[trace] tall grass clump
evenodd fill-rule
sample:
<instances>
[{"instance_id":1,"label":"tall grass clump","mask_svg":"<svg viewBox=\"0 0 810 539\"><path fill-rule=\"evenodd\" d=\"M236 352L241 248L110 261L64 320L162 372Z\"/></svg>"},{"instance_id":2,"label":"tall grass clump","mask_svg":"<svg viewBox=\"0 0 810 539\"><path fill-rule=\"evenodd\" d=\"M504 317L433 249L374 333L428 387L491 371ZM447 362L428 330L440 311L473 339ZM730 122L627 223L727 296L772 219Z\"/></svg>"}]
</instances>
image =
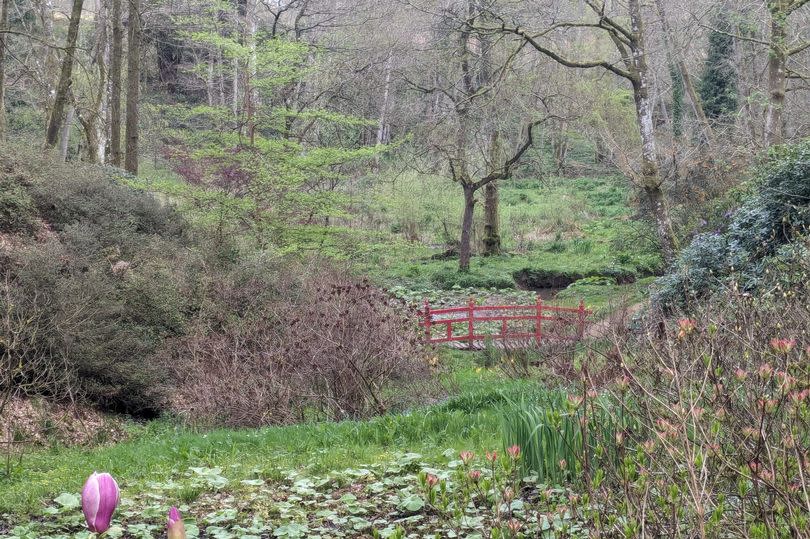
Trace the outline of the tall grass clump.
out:
<instances>
[{"instance_id":1,"label":"tall grass clump","mask_svg":"<svg viewBox=\"0 0 810 539\"><path fill-rule=\"evenodd\" d=\"M575 481L596 479L597 483L604 479L606 466L615 467L619 462L621 451L618 446L631 418L622 413L608 397L586 399L579 395L569 395L562 391L549 391L536 401L522 400L512 402L505 408L502 427L506 446L518 445L524 454L522 461L527 471L536 474L539 480L547 484L560 485Z\"/></svg>"}]
</instances>

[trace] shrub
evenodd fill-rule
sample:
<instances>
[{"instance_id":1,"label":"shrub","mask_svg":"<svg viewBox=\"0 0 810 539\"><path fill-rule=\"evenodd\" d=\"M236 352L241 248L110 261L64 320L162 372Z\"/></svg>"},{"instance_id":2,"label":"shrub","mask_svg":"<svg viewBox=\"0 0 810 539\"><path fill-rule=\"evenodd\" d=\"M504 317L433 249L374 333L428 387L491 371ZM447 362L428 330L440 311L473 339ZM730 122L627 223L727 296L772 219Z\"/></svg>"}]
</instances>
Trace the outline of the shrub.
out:
<instances>
[{"instance_id":1,"label":"shrub","mask_svg":"<svg viewBox=\"0 0 810 539\"><path fill-rule=\"evenodd\" d=\"M305 275L301 279L275 276L274 297L263 301L255 301L266 289L263 279L268 270L257 267L257 275L246 282L226 278L210 290L217 305L217 314L209 313L198 319L190 336L170 341L164 353L165 363L173 373L178 387L173 403L174 409L192 422L244 426L286 423L310 418L331 419L360 418L388 409L384 390L394 385L406 384L428 373L414 319L404 314L404 307L365 281L356 281L335 270L314 268L322 263L314 263L312 267L294 269L293 274ZM238 317L228 315L232 307L241 310ZM216 326L211 324L211 317L220 321Z\"/></svg>"},{"instance_id":2,"label":"shrub","mask_svg":"<svg viewBox=\"0 0 810 539\"><path fill-rule=\"evenodd\" d=\"M732 216L727 231L697 236L678 258L671 272L656 283L652 301L666 310L682 308L691 300L702 297L714 290L728 286L734 281L744 289L755 290L759 285L767 259L777 254L780 247L806 232L810 222L810 139L796 145L773 149L769 162L760 171L756 192Z\"/></svg>"},{"instance_id":3,"label":"shrub","mask_svg":"<svg viewBox=\"0 0 810 539\"><path fill-rule=\"evenodd\" d=\"M20 185L6 178L0 177L0 232L16 233L25 232L32 232L34 228L34 221L36 214L33 201L24 188Z\"/></svg>"},{"instance_id":4,"label":"shrub","mask_svg":"<svg viewBox=\"0 0 810 539\"><path fill-rule=\"evenodd\" d=\"M692 530L698 537L779 537L802 536L810 524L808 460L810 449L810 343L806 332L810 319L806 279L810 261L806 255L781 266L778 276L767 266L761 294L750 295L732 291L708 297L685 318L655 324L639 336L616 342L620 353L613 359L623 371L611 392L617 410L624 410L637 424L619 433L623 441L618 465L603 467L598 485L594 474L587 488L593 503L592 526L601 535L637 535L642 528L651 536L671 536L679 530Z\"/></svg>"},{"instance_id":5,"label":"shrub","mask_svg":"<svg viewBox=\"0 0 810 539\"><path fill-rule=\"evenodd\" d=\"M197 259L185 248L184 222L174 211L148 195L117 184L111 171L98 166L70 165L46 159L30 149L14 146L0 151L1 182L11 182L15 195L30 212L29 220L48 233L32 239L30 231L17 227L17 240L0 251L4 295L0 296L0 308L18 322L26 321L24 327L7 322L0 336L0 342L13 344L0 347L7 359L25 367L13 380L0 380L0 387L28 394L80 397L110 410L150 416L162 411L167 390L165 377L152 358L164 338L182 332L184 318L197 307L190 302L190 269ZM28 337L20 341L20 332Z\"/></svg>"}]
</instances>

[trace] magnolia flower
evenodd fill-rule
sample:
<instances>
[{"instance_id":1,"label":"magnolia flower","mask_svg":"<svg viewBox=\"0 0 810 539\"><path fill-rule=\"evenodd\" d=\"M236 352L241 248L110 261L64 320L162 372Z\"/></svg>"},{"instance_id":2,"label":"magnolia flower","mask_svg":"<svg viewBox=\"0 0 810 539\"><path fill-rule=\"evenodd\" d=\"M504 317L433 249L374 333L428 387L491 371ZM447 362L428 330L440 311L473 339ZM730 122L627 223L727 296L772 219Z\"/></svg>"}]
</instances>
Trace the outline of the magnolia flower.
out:
<instances>
[{"instance_id":1,"label":"magnolia flower","mask_svg":"<svg viewBox=\"0 0 810 539\"><path fill-rule=\"evenodd\" d=\"M186 533L181 515L176 507L172 507L168 513L167 534L167 539L186 539Z\"/></svg>"},{"instance_id":2,"label":"magnolia flower","mask_svg":"<svg viewBox=\"0 0 810 539\"><path fill-rule=\"evenodd\" d=\"M105 533L110 527L112 517L120 500L120 490L114 478L108 473L94 473L87 480L81 494L82 509L85 517L88 529L95 533Z\"/></svg>"}]
</instances>

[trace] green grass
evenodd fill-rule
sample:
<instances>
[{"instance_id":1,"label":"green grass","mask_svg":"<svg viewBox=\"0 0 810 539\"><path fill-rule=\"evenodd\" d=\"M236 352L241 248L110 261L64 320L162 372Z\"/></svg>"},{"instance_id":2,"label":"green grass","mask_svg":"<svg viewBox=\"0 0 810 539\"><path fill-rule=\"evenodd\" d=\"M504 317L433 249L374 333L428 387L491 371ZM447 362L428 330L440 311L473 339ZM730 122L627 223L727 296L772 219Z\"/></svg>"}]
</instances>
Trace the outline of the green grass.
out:
<instances>
[{"instance_id":1,"label":"green grass","mask_svg":"<svg viewBox=\"0 0 810 539\"><path fill-rule=\"evenodd\" d=\"M63 492L78 492L85 477L96 469L111 472L131 495L146 491L151 483L177 479L193 466L222 467L230 480L235 481L251 477L258 471L270 475L279 470L297 469L316 474L344 468L351 463L372 464L388 460L396 453L419 452L427 458L437 458L449 448L481 451L501 446L500 429L500 408L507 400L543 391L534 383L507 380L493 372L478 373L469 368L470 357L451 356L448 362L461 369L450 376L458 394L442 404L364 421L306 424L250 430L229 430L197 431L179 426L171 421L157 421L135 428L131 439L114 445L92 448L75 448L56 447L27 454L9 478L0 476L0 514L38 514L46 502Z\"/></svg>"},{"instance_id":2,"label":"green grass","mask_svg":"<svg viewBox=\"0 0 810 539\"><path fill-rule=\"evenodd\" d=\"M455 185L440 178L411 177L406 175L393 182L381 182L375 187L369 187L376 195L374 205L364 208L377 221L377 239L356 241L368 246L355 260L359 268L386 284L413 288L492 287L502 288L514 286L513 273L525 268L537 268L558 272L596 272L625 270L644 275L656 270L659 262L644 226L629 220L632 214L626 182L617 177L508 181L501 186L501 233L505 255L492 257L474 257L468 274L458 274L458 260L433 260L432 256L441 253L445 243L458 237L461 211L461 199ZM476 215L479 230L482 216Z\"/></svg>"}]
</instances>

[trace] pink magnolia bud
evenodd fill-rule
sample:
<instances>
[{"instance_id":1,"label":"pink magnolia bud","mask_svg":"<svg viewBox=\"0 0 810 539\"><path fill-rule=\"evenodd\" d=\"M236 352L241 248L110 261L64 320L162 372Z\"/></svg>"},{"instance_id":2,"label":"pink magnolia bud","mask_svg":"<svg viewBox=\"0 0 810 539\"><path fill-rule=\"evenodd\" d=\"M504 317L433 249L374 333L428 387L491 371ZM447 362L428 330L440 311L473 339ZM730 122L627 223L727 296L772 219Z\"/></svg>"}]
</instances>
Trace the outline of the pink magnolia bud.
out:
<instances>
[{"instance_id":1,"label":"pink magnolia bud","mask_svg":"<svg viewBox=\"0 0 810 539\"><path fill-rule=\"evenodd\" d=\"M172 507L168 514L167 535L168 539L186 539L186 533L181 515L176 507Z\"/></svg>"},{"instance_id":2,"label":"pink magnolia bud","mask_svg":"<svg viewBox=\"0 0 810 539\"><path fill-rule=\"evenodd\" d=\"M94 472L87 480L81 493L82 508L88 528L93 533L105 533L110 527L112 517L120 500L120 490L114 478L108 473L98 473Z\"/></svg>"}]
</instances>

